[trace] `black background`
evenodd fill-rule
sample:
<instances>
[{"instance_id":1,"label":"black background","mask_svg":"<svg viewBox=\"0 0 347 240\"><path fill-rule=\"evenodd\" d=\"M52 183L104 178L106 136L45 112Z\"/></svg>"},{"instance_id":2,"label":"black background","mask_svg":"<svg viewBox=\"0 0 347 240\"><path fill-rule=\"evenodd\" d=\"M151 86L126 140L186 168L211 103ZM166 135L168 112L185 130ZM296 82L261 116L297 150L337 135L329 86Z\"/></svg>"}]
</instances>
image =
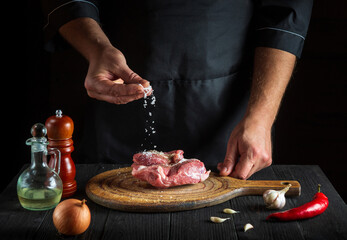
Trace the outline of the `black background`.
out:
<instances>
[{"instance_id":1,"label":"black background","mask_svg":"<svg viewBox=\"0 0 347 240\"><path fill-rule=\"evenodd\" d=\"M342 197L346 203L347 195L347 190L345 178L347 165L347 26L347 5L345 0L315 1L310 25L302 56L298 63L283 100L279 114L274 127L273 164L286 164L319 165ZM3 71L2 84L2 133L3 143L0 192L18 172L24 163L30 163L30 148L24 144L30 136L30 127L37 122L44 122L49 116L53 115L56 109L60 108L75 121L74 144L78 146L83 121L84 103L87 98L83 85L83 80L77 72L87 72L87 63L78 53L70 49L71 57L70 61L81 61L81 69L69 69L76 73L76 82L58 84L60 89L51 89L51 82L55 73L50 70L50 64L68 64L68 62L53 60L48 53L43 50L42 29L46 20L42 17L39 1L27 0L20 24L10 23L14 18L10 19L4 28L4 40L3 49L8 55L3 54L3 59L6 64L2 64Z\"/></svg>"}]
</instances>

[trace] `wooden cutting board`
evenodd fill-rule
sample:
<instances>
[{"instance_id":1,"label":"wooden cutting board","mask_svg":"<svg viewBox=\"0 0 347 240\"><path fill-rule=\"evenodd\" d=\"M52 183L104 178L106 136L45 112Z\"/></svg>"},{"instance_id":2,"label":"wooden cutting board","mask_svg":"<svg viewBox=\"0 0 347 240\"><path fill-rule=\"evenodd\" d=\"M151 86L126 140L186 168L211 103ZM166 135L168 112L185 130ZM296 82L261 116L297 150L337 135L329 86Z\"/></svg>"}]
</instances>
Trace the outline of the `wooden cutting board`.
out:
<instances>
[{"instance_id":1,"label":"wooden cutting board","mask_svg":"<svg viewBox=\"0 0 347 240\"><path fill-rule=\"evenodd\" d=\"M301 187L299 182L290 180L276 180L272 181L256 180L241 180L229 177L222 177L217 174L212 172L207 180L201 183L190 185L179 186L165 189L158 189L143 181L134 178L131 173L131 167L109 170L99 174L89 180L86 186L86 193L91 200L98 204L109 208L123 211L140 212L169 212L196 209L204 207L216 205L238 196L251 195L262 195L264 191L270 189L279 190L284 188L289 182L292 186L286 194L286 196L299 196L301 192Z\"/></svg>"}]
</instances>

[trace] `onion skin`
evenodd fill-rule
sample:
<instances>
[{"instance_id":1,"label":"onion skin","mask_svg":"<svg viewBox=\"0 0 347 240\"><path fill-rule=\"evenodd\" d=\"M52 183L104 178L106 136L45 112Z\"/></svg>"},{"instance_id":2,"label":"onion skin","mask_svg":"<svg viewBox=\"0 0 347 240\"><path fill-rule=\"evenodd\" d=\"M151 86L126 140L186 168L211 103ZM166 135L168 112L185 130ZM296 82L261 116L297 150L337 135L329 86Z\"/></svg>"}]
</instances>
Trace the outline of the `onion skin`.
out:
<instances>
[{"instance_id":1,"label":"onion skin","mask_svg":"<svg viewBox=\"0 0 347 240\"><path fill-rule=\"evenodd\" d=\"M86 231L90 224L91 218L90 210L86 204L85 205L86 200L71 199L67 199L58 204L55 209L53 213L53 223L59 233L66 235L77 235L82 233Z\"/></svg>"}]
</instances>

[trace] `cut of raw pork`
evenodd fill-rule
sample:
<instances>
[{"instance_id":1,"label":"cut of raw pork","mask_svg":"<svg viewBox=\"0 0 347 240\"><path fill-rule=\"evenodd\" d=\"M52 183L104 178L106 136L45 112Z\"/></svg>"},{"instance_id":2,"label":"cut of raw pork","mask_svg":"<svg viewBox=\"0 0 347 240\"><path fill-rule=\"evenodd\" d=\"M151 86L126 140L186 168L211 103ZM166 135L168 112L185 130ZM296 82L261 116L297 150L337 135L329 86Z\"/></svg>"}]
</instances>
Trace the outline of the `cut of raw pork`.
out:
<instances>
[{"instance_id":1,"label":"cut of raw pork","mask_svg":"<svg viewBox=\"0 0 347 240\"><path fill-rule=\"evenodd\" d=\"M183 159L183 153L185 153L181 150L176 150L168 152L161 152L154 150L150 151L147 151L138 153L133 156L133 162L138 164L148 166L156 164L167 164L165 165L176 163Z\"/></svg>"},{"instance_id":2,"label":"cut of raw pork","mask_svg":"<svg viewBox=\"0 0 347 240\"><path fill-rule=\"evenodd\" d=\"M206 170L204 163L197 159L184 159L182 150L178 150L167 152L161 152L153 150L138 153L133 156L132 173L134 177L147 182L153 186L160 188L166 188L174 186L189 184L193 184L205 181L211 172Z\"/></svg>"}]
</instances>

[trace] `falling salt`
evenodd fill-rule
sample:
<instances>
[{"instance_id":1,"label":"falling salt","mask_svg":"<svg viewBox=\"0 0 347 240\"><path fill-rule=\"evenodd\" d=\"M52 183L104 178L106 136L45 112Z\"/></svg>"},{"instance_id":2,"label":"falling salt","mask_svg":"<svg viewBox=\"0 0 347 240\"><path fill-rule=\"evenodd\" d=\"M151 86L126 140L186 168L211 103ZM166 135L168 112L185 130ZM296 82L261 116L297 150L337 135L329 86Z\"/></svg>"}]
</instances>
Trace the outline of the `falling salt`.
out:
<instances>
[{"instance_id":1,"label":"falling salt","mask_svg":"<svg viewBox=\"0 0 347 240\"><path fill-rule=\"evenodd\" d=\"M156 99L154 95L153 95L151 103L151 105L155 105L156 101Z\"/></svg>"},{"instance_id":2,"label":"falling salt","mask_svg":"<svg viewBox=\"0 0 347 240\"><path fill-rule=\"evenodd\" d=\"M151 86L150 86L146 88L143 88L144 92L144 98L143 107L144 109L148 109L147 111L148 113L147 118L145 121L145 126L144 130L145 134L144 143L141 144L142 149L145 145L147 146L151 149L156 149L158 145L154 145L150 138L151 136L152 135L156 133L154 126L155 121L151 119L147 119L153 117L153 113L150 109L155 107L156 99L156 98L153 93L153 90ZM151 92L152 93L149 97L148 94Z\"/></svg>"}]
</instances>

